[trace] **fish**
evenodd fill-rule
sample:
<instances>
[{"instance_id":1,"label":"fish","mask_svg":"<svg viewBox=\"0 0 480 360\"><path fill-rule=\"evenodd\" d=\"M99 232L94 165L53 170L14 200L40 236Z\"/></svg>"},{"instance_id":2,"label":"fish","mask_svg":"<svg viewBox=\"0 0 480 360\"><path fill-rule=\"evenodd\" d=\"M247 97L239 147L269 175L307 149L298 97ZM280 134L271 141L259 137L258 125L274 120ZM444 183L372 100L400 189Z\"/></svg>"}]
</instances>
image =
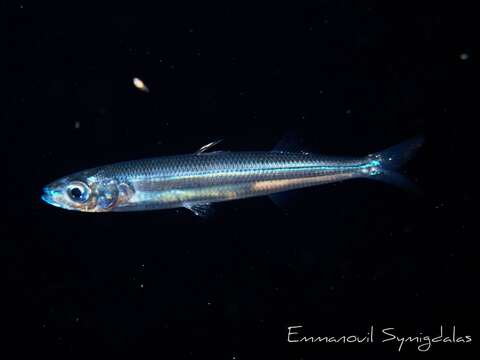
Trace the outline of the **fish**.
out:
<instances>
[{"instance_id":1,"label":"fish","mask_svg":"<svg viewBox=\"0 0 480 360\"><path fill-rule=\"evenodd\" d=\"M80 171L54 181L43 188L42 198L46 203L60 208L85 212L119 212L179 208L183 207L190 210L196 215L203 216L209 213L211 204L221 202L260 196L275 196L287 191L325 184L361 178L365 178L382 181L406 188L415 188L414 184L398 171L411 158L423 142L423 137L417 136L385 150L364 156L352 157L327 156L301 151L289 150L287 146L269 151L210 151L221 140L212 142L193 153L126 161Z\"/></svg>"}]
</instances>

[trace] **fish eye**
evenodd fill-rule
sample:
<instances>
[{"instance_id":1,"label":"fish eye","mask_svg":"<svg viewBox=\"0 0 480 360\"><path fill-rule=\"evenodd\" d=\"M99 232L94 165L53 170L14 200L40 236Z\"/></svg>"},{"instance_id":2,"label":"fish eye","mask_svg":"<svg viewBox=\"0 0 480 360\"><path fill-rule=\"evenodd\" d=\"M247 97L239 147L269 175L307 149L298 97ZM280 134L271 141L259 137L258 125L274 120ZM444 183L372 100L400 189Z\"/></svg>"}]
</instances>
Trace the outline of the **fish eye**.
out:
<instances>
[{"instance_id":1,"label":"fish eye","mask_svg":"<svg viewBox=\"0 0 480 360\"><path fill-rule=\"evenodd\" d=\"M71 197L75 199L79 199L80 198L82 194L82 190L80 188L76 187L75 187L71 189L70 188L70 193Z\"/></svg>"},{"instance_id":2,"label":"fish eye","mask_svg":"<svg viewBox=\"0 0 480 360\"><path fill-rule=\"evenodd\" d=\"M68 195L73 201L78 202L84 202L88 200L90 194L90 190L87 185L81 182L74 182L69 185L67 189L67 193Z\"/></svg>"}]
</instances>

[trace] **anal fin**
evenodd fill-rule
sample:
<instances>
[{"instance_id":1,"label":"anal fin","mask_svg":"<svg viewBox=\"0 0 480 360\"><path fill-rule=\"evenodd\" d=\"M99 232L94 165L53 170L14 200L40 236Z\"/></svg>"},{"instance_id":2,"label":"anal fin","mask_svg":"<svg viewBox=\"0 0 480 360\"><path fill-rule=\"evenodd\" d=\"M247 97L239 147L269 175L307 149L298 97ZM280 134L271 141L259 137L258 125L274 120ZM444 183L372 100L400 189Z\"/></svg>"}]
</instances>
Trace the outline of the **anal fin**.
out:
<instances>
[{"instance_id":1,"label":"anal fin","mask_svg":"<svg viewBox=\"0 0 480 360\"><path fill-rule=\"evenodd\" d=\"M295 190L285 191L283 192L275 193L268 195L268 196L273 203L287 215L290 211L290 210L294 209L297 202L302 195L303 189L297 189Z\"/></svg>"}]
</instances>

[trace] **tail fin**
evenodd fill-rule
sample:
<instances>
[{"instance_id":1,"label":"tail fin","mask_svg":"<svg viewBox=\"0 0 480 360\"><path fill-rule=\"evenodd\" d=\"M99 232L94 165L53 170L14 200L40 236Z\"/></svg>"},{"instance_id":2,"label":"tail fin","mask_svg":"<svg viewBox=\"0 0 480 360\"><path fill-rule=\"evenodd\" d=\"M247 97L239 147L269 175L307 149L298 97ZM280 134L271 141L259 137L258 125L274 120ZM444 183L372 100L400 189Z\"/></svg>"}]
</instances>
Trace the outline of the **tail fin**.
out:
<instances>
[{"instance_id":1,"label":"tail fin","mask_svg":"<svg viewBox=\"0 0 480 360\"><path fill-rule=\"evenodd\" d=\"M379 169L370 178L388 183L412 191L416 193L420 193L418 187L410 180L405 176L398 172L401 167L410 159L414 156L415 152L420 148L424 140L422 136L418 136L391 147L383 151L369 155L368 157L373 161L377 161Z\"/></svg>"}]
</instances>

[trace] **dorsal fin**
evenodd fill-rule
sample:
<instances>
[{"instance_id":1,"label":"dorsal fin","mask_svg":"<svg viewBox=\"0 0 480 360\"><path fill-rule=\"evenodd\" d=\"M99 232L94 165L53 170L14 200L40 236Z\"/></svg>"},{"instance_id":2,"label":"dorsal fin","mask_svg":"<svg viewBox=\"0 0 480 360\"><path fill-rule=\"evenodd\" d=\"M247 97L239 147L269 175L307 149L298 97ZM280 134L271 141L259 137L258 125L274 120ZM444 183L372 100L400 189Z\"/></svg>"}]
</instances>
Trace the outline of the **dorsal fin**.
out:
<instances>
[{"instance_id":1,"label":"dorsal fin","mask_svg":"<svg viewBox=\"0 0 480 360\"><path fill-rule=\"evenodd\" d=\"M200 155L208 150L222 141L224 139L220 139L215 141L214 141L207 144L203 146L198 150L194 153L197 155Z\"/></svg>"},{"instance_id":2,"label":"dorsal fin","mask_svg":"<svg viewBox=\"0 0 480 360\"><path fill-rule=\"evenodd\" d=\"M298 133L294 131L290 131L285 133L278 143L277 143L272 152L280 152L305 153L304 148L304 141L302 137Z\"/></svg>"}]
</instances>

